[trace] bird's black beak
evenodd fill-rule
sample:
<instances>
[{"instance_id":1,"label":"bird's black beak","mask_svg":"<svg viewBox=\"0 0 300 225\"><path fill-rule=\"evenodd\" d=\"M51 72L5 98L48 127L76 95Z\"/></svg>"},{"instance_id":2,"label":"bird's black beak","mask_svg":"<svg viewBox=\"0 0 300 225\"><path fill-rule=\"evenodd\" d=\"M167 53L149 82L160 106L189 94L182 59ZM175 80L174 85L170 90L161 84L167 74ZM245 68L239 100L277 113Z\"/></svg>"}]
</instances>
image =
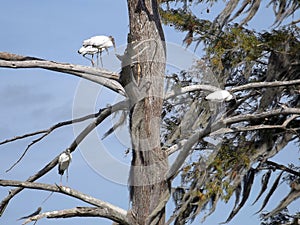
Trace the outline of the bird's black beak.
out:
<instances>
[{"instance_id":1,"label":"bird's black beak","mask_svg":"<svg viewBox=\"0 0 300 225\"><path fill-rule=\"evenodd\" d=\"M115 53L116 51L116 47L114 38L113 37L111 38L113 45Z\"/></svg>"}]
</instances>

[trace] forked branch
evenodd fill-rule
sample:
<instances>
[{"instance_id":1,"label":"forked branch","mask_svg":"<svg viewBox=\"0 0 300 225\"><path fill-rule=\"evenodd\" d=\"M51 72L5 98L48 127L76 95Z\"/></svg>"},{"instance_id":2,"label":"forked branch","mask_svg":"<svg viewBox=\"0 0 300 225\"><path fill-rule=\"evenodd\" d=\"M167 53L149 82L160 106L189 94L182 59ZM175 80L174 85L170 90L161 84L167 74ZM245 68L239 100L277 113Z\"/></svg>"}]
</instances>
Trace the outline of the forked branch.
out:
<instances>
[{"instance_id":1,"label":"forked branch","mask_svg":"<svg viewBox=\"0 0 300 225\"><path fill-rule=\"evenodd\" d=\"M71 144L69 148L72 153L77 147L91 131L97 127L103 120L113 113L119 110L126 109L128 106L128 102L125 100L102 110L97 118L84 129L75 139ZM46 174L57 165L59 156L57 156L43 168L35 174L27 179L26 181L29 182L33 182ZM0 205L0 216L2 215L10 200L16 195L24 189L23 187L18 187L18 188L11 190L6 198L3 199Z\"/></svg>"},{"instance_id":2,"label":"forked branch","mask_svg":"<svg viewBox=\"0 0 300 225\"><path fill-rule=\"evenodd\" d=\"M268 165L275 167L276 169L284 171L294 175L300 177L300 172L294 170L289 168L289 167L284 166L286 165L279 164L275 162L267 160L264 162Z\"/></svg>"},{"instance_id":3,"label":"forked branch","mask_svg":"<svg viewBox=\"0 0 300 225\"><path fill-rule=\"evenodd\" d=\"M16 69L21 68L40 68L53 71L60 72L77 76L91 81L102 85L120 94L125 96L125 92L121 84L117 81L119 77L119 74L102 69L78 65L67 63L62 63L51 61L46 60L39 58L18 55L10 53L4 52L0 52L0 67L12 68Z\"/></svg>"},{"instance_id":4,"label":"forked branch","mask_svg":"<svg viewBox=\"0 0 300 225\"><path fill-rule=\"evenodd\" d=\"M27 224L33 221L36 221L45 217L48 218L64 218L83 217L102 217L110 219L118 223L126 225L130 225L127 219L126 214L118 212L113 211L110 209L98 207L76 207L76 208L54 211L42 213L35 216L29 218L24 221L23 225Z\"/></svg>"},{"instance_id":5,"label":"forked branch","mask_svg":"<svg viewBox=\"0 0 300 225\"><path fill-rule=\"evenodd\" d=\"M31 146L32 146L40 141L47 136L53 131L61 127L69 125L80 122L97 117L99 116L100 112L98 112L96 113L84 116L79 118L66 121L60 122L47 129L42 130L13 137L14 138L7 139L1 142L0 141L0 145L4 144L18 140L34 136L41 134L43 134L43 135L33 140L26 148L22 154L19 158L10 168L5 171L8 172L20 162L27 152Z\"/></svg>"},{"instance_id":6,"label":"forked branch","mask_svg":"<svg viewBox=\"0 0 300 225\"><path fill-rule=\"evenodd\" d=\"M126 215L126 211L111 204L95 198L86 194L83 193L75 190L69 187L67 187L56 185L52 185L43 183L31 182L27 182L12 180L0 180L0 186L23 187L22 188L41 190L55 192L67 195L83 201L92 205L103 208L117 209L117 211L121 212Z\"/></svg>"}]
</instances>

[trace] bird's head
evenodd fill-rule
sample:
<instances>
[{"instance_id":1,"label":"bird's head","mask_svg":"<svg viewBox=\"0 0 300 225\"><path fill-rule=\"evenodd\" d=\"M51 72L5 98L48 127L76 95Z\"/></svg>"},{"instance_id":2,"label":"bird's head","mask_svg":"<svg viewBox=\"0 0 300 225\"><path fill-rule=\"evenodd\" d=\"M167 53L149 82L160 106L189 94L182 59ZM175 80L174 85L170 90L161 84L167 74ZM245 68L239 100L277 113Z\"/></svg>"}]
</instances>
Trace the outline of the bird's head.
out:
<instances>
[{"instance_id":1,"label":"bird's head","mask_svg":"<svg viewBox=\"0 0 300 225\"><path fill-rule=\"evenodd\" d=\"M85 47L81 47L77 52L79 53L77 54L81 54L85 51Z\"/></svg>"},{"instance_id":2,"label":"bird's head","mask_svg":"<svg viewBox=\"0 0 300 225\"><path fill-rule=\"evenodd\" d=\"M114 50L116 51L115 39L111 36L109 36L109 38L113 44Z\"/></svg>"},{"instance_id":3,"label":"bird's head","mask_svg":"<svg viewBox=\"0 0 300 225\"><path fill-rule=\"evenodd\" d=\"M234 99L234 96L231 94L225 98L225 101L232 101L230 100Z\"/></svg>"}]
</instances>

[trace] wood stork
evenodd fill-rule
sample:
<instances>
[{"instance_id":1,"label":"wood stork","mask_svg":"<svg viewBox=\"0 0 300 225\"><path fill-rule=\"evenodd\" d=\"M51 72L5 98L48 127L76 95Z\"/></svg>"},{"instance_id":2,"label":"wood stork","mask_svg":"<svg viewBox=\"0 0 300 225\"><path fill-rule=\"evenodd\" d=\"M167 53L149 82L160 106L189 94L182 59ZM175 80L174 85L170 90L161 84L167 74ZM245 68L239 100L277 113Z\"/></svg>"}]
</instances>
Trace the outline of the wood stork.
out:
<instances>
[{"instance_id":1,"label":"wood stork","mask_svg":"<svg viewBox=\"0 0 300 225\"><path fill-rule=\"evenodd\" d=\"M42 208L41 207L37 207L39 208L34 212L31 214L30 215L19 218L18 220L26 219L34 216L39 214L41 212Z\"/></svg>"},{"instance_id":2,"label":"wood stork","mask_svg":"<svg viewBox=\"0 0 300 225\"><path fill-rule=\"evenodd\" d=\"M219 90L217 91L216 91L212 93L211 93L205 97L205 99L210 101L217 102L229 101L233 99L234 97L229 91L225 90Z\"/></svg>"},{"instance_id":3,"label":"wood stork","mask_svg":"<svg viewBox=\"0 0 300 225\"><path fill-rule=\"evenodd\" d=\"M97 55L99 51L97 48L96 48L92 46L82 46L78 51L78 53L83 55L83 57L84 57L91 61L92 65L93 66L94 66L94 62L93 58L96 53ZM90 55L93 57L91 58L89 58L85 55Z\"/></svg>"},{"instance_id":4,"label":"wood stork","mask_svg":"<svg viewBox=\"0 0 300 225\"><path fill-rule=\"evenodd\" d=\"M70 163L72 159L72 157L70 153L70 149L67 149L66 151L60 154L58 161L58 172L61 176L60 181L60 185L62 182L62 177L64 173L65 169L66 170L67 178L67 183L68 181L68 168Z\"/></svg>"},{"instance_id":5,"label":"wood stork","mask_svg":"<svg viewBox=\"0 0 300 225\"><path fill-rule=\"evenodd\" d=\"M107 36L102 35L98 36L94 36L88 39L83 41L83 47L87 47L90 46L94 48L98 49L97 56L97 65L99 60L98 59L100 54L101 66L103 67L102 57L102 53L105 49L106 50L108 54L108 48L113 47L116 49L115 45L115 41L113 37L111 36ZM95 54L94 52L93 54Z\"/></svg>"}]
</instances>

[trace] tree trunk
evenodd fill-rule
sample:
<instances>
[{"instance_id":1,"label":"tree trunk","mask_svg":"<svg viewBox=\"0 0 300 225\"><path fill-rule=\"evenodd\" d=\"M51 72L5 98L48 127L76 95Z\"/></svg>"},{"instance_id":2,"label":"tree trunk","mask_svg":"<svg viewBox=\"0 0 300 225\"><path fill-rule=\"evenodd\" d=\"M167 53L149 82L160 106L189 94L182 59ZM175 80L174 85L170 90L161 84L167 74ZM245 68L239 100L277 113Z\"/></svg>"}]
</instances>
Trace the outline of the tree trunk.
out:
<instances>
[{"instance_id":1,"label":"tree trunk","mask_svg":"<svg viewBox=\"0 0 300 225\"><path fill-rule=\"evenodd\" d=\"M159 16L157 2L154 0L128 0L128 5L130 24L130 32L128 36L128 45L125 54L122 58L122 69L120 81L124 87L131 103L130 118L130 128L132 143L132 152L133 154L129 181L130 191L130 196L132 204L131 217L131 223L141 225L146 224L146 219L157 206L162 195L166 191L168 187L164 177L168 167L166 154L161 150L160 143L160 133L161 115L163 100L164 77L166 56L165 49L164 37ZM165 218L164 208L158 215L159 219L157 224L164 224Z\"/></svg>"}]
</instances>

